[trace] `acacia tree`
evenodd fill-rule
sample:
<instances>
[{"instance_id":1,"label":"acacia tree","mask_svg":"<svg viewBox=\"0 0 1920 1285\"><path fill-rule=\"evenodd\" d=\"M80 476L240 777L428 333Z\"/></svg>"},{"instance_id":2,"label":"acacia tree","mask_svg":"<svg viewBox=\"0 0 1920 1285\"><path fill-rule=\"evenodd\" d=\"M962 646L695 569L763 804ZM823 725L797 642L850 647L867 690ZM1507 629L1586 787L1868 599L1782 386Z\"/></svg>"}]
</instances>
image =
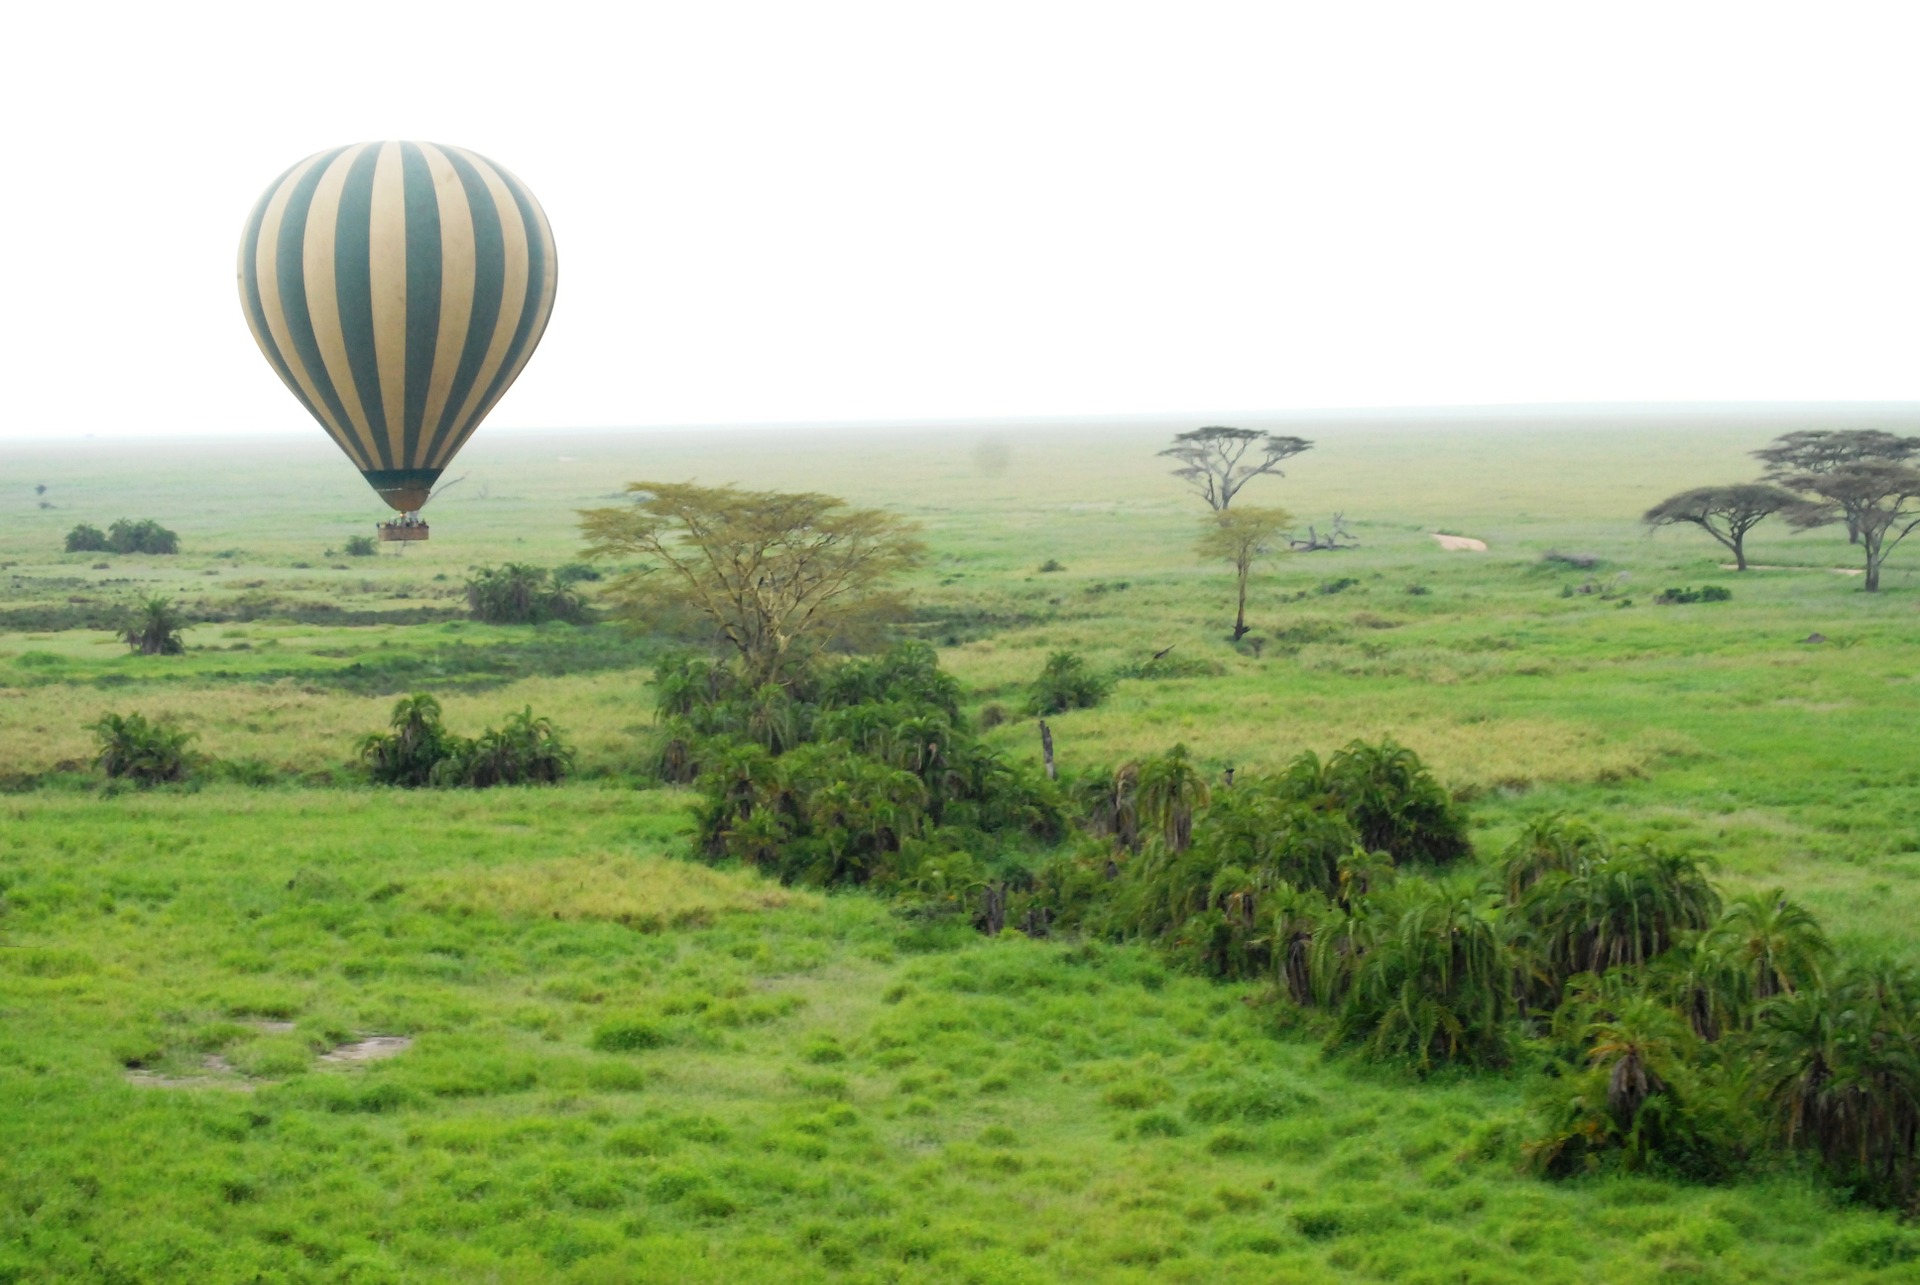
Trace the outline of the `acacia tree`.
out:
<instances>
[{"instance_id":1,"label":"acacia tree","mask_svg":"<svg viewBox=\"0 0 1920 1285\"><path fill-rule=\"evenodd\" d=\"M1211 426L1176 434L1173 444L1158 454L1179 460L1182 466L1173 473L1193 486L1214 510L1226 510L1242 487L1254 477L1267 473L1284 476L1278 467L1281 462L1312 448L1313 442L1293 436L1278 436L1265 431L1222 426Z\"/></svg>"},{"instance_id":2,"label":"acacia tree","mask_svg":"<svg viewBox=\"0 0 1920 1285\"><path fill-rule=\"evenodd\" d=\"M1865 561L1865 591L1878 592L1882 563L1895 547L1920 524L1920 468L1883 460L1869 460L1840 465L1826 472L1793 474L1785 478L1786 485L1815 498L1791 512L1788 519L1797 527L1807 529L1845 520L1862 548Z\"/></svg>"},{"instance_id":3,"label":"acacia tree","mask_svg":"<svg viewBox=\"0 0 1920 1285\"><path fill-rule=\"evenodd\" d=\"M1765 465L1764 479L1784 483L1804 491L1789 479L1824 476L1849 465L1871 462L1905 463L1920 454L1920 437L1905 437L1880 430L1803 430L1781 434L1768 446L1751 453ZM1855 513L1844 512L1850 543L1860 543L1860 534Z\"/></svg>"},{"instance_id":4,"label":"acacia tree","mask_svg":"<svg viewBox=\"0 0 1920 1285\"><path fill-rule=\"evenodd\" d=\"M919 563L925 551L915 524L885 511L850 508L842 499L814 493L759 492L685 484L638 482L628 485L634 504L583 512L581 524L591 558L640 559L641 566L612 580L605 595L616 619L645 628L693 615L706 621L740 657L747 687L790 682L797 662L824 643L899 612L901 599L888 589L889 581Z\"/></svg>"},{"instance_id":5,"label":"acacia tree","mask_svg":"<svg viewBox=\"0 0 1920 1285\"><path fill-rule=\"evenodd\" d=\"M1283 509L1266 507L1244 507L1239 510L1218 509L1196 543L1202 557L1228 560L1234 565L1237 581L1237 611L1232 638L1236 643L1250 630L1244 619L1250 570L1254 562L1275 552L1277 538L1293 525L1292 515Z\"/></svg>"},{"instance_id":6,"label":"acacia tree","mask_svg":"<svg viewBox=\"0 0 1920 1285\"><path fill-rule=\"evenodd\" d=\"M1642 520L1651 528L1690 523L1709 533L1733 553L1738 571L1747 570L1743 539L1751 528L1771 515L1791 509L1800 502L1792 493L1766 482L1698 488L1673 495L1647 511Z\"/></svg>"}]
</instances>

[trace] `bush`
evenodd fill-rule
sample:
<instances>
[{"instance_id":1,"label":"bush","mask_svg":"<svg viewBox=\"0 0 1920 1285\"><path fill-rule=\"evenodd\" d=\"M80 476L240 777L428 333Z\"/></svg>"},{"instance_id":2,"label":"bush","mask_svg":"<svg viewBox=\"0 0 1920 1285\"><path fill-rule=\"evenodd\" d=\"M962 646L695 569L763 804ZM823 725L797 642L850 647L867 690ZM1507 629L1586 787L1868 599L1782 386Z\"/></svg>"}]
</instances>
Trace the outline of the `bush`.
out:
<instances>
[{"instance_id":1,"label":"bush","mask_svg":"<svg viewBox=\"0 0 1920 1285\"><path fill-rule=\"evenodd\" d=\"M124 640L131 650L142 655L177 655L184 653L184 643L180 636L185 627L184 619L168 599L156 596L148 599L130 614L123 633Z\"/></svg>"},{"instance_id":2,"label":"bush","mask_svg":"<svg viewBox=\"0 0 1920 1285\"><path fill-rule=\"evenodd\" d=\"M1066 567L1055 559L1050 558L1038 567L1038 573L1056 573L1065 571Z\"/></svg>"},{"instance_id":3,"label":"bush","mask_svg":"<svg viewBox=\"0 0 1920 1285\"><path fill-rule=\"evenodd\" d=\"M1111 690L1111 680L1092 671L1077 653L1061 651L1051 656L1041 674L1030 687L1027 708L1029 713L1041 716L1097 706Z\"/></svg>"},{"instance_id":4,"label":"bush","mask_svg":"<svg viewBox=\"0 0 1920 1285\"><path fill-rule=\"evenodd\" d=\"M489 729L470 742L452 744L448 755L432 770L432 782L437 785L455 785L477 788L505 785L557 783L570 773L574 762L573 751L563 742L550 720L533 716L530 706L511 717L501 730Z\"/></svg>"},{"instance_id":5,"label":"bush","mask_svg":"<svg viewBox=\"0 0 1920 1285\"><path fill-rule=\"evenodd\" d=\"M109 550L106 534L92 524L82 523L73 527L65 537L65 552L103 552Z\"/></svg>"},{"instance_id":6,"label":"bush","mask_svg":"<svg viewBox=\"0 0 1920 1285\"><path fill-rule=\"evenodd\" d=\"M583 582L597 582L603 579L603 571L589 563L575 562L561 566L553 571L552 578L555 585L564 588Z\"/></svg>"},{"instance_id":7,"label":"bush","mask_svg":"<svg viewBox=\"0 0 1920 1285\"><path fill-rule=\"evenodd\" d=\"M358 753L376 783L413 788L431 784L435 767L452 753L453 742L441 724L441 704L429 694L417 694L397 701L390 716L390 732L370 734L361 741Z\"/></svg>"},{"instance_id":8,"label":"bush","mask_svg":"<svg viewBox=\"0 0 1920 1285\"><path fill-rule=\"evenodd\" d=\"M124 716L109 714L90 726L99 745L96 764L109 778L130 781L142 787L186 780L194 768L194 759L186 747L195 734L177 729L165 721L150 721L143 715L135 713Z\"/></svg>"},{"instance_id":9,"label":"bush","mask_svg":"<svg viewBox=\"0 0 1920 1285\"><path fill-rule=\"evenodd\" d=\"M170 555L179 553L179 542L177 534L150 519L137 520L120 519L112 523L105 537L105 547L108 551L124 554Z\"/></svg>"},{"instance_id":10,"label":"bush","mask_svg":"<svg viewBox=\"0 0 1920 1285\"><path fill-rule=\"evenodd\" d=\"M499 567L480 567L467 579L465 587L471 619L490 624L540 624L555 620L579 625L589 619L583 599L569 587L556 583L549 570L527 564L509 563Z\"/></svg>"},{"instance_id":11,"label":"bush","mask_svg":"<svg viewBox=\"0 0 1920 1285\"><path fill-rule=\"evenodd\" d=\"M376 783L415 788L431 785L488 788L492 786L560 782L572 769L575 757L550 721L533 715L529 706L510 718L502 729L489 729L469 741L444 730L440 704L430 695L418 694L398 700L391 715L389 733L368 735L360 744L359 755Z\"/></svg>"},{"instance_id":12,"label":"bush","mask_svg":"<svg viewBox=\"0 0 1920 1285\"><path fill-rule=\"evenodd\" d=\"M356 557L365 557L374 556L377 552L377 543L372 537L357 535L348 538L343 547L343 551L347 556Z\"/></svg>"},{"instance_id":13,"label":"bush","mask_svg":"<svg viewBox=\"0 0 1920 1285\"><path fill-rule=\"evenodd\" d=\"M1687 587L1666 589L1653 600L1657 605L1671 605L1730 601L1732 595L1730 589L1716 585L1706 585L1697 590Z\"/></svg>"}]
</instances>

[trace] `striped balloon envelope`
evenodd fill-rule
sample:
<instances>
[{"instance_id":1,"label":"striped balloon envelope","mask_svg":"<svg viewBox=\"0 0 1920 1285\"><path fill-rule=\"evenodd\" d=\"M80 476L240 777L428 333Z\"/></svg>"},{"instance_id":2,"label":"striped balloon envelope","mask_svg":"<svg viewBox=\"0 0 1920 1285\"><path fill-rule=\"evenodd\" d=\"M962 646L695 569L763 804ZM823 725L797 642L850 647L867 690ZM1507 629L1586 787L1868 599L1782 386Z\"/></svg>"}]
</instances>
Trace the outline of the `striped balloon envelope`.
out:
<instances>
[{"instance_id":1,"label":"striped balloon envelope","mask_svg":"<svg viewBox=\"0 0 1920 1285\"><path fill-rule=\"evenodd\" d=\"M466 149L427 142L360 143L317 153L293 166L268 188L247 219L238 257L239 291L252 335L276 373L391 507L409 515L421 508L448 463L521 372L544 333L556 296L557 264L551 227L533 194L507 170Z\"/></svg>"}]
</instances>

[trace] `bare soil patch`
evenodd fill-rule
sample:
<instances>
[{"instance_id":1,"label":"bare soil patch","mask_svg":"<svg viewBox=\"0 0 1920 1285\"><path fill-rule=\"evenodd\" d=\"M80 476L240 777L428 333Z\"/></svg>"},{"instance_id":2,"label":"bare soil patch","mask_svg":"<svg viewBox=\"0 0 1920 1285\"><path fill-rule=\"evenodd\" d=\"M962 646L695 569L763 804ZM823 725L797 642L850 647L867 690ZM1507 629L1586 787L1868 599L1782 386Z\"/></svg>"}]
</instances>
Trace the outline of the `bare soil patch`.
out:
<instances>
[{"instance_id":1,"label":"bare soil patch","mask_svg":"<svg viewBox=\"0 0 1920 1285\"><path fill-rule=\"evenodd\" d=\"M1486 552L1489 548L1484 541L1469 537L1431 533L1443 550L1452 551Z\"/></svg>"},{"instance_id":2,"label":"bare soil patch","mask_svg":"<svg viewBox=\"0 0 1920 1285\"><path fill-rule=\"evenodd\" d=\"M378 1035L341 1045L319 1057L320 1063L347 1064L370 1062L396 1056L410 1047L413 1042L412 1037Z\"/></svg>"}]
</instances>

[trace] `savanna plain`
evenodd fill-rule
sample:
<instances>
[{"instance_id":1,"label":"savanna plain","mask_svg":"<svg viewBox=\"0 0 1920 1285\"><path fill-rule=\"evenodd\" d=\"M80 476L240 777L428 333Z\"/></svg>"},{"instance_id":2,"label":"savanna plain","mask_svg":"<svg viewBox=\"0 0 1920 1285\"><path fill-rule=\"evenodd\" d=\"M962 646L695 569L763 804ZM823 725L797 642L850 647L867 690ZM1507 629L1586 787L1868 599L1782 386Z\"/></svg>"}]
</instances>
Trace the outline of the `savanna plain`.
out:
<instances>
[{"instance_id":1,"label":"savanna plain","mask_svg":"<svg viewBox=\"0 0 1920 1285\"><path fill-rule=\"evenodd\" d=\"M693 791L654 782L655 668L668 644L603 623L497 627L468 620L463 585L473 566L578 562L578 511L612 504L635 479L825 492L920 521L927 550L907 631L936 648L985 744L1020 764L1042 753L1024 693L1054 652L1124 676L1162 652L1189 665L1118 679L1104 703L1048 718L1065 775L1184 747L1206 780L1278 771L1300 754L1389 737L1418 753L1469 818L1469 876L1554 814L1710 861L1724 897L1779 889L1819 917L1836 950L1920 965L1919 548L1895 554L1880 594L1862 594L1844 532L1758 527L1742 574L1698 531L1646 532L1637 515L1674 490L1753 477L1766 428L1338 428L1243 495L1325 529L1337 511L1358 547L1275 556L1252 570L1248 637L1232 645L1233 572L1194 553L1206 509L1157 458L1167 428L1066 424L1007 431L482 434L462 457L468 476L431 506L432 540L346 556L377 512L353 471L325 443L76 441L0 445L0 1280L1845 1281L1920 1274L1920 1231L1840 1190L1807 1158L1781 1148L1711 1182L1648 1169L1546 1179L1523 1163L1546 1085L1537 1058L1424 1073L1338 1048L1268 980L1211 980L1159 945L1079 932L995 934L870 891L793 886L695 852ZM401 790L368 784L355 747L409 693L431 693L465 736L531 707L575 746L575 773L559 786ZM135 712L176 725L225 770L151 790L107 783L93 767L97 720ZM156 593L194 619L183 655L134 656L107 623ZM62 552L72 525L149 517L180 533L175 556ZM1656 605L1662 589L1727 587L1728 601ZM1482 539L1486 552L1446 551L1435 532Z\"/></svg>"}]
</instances>

